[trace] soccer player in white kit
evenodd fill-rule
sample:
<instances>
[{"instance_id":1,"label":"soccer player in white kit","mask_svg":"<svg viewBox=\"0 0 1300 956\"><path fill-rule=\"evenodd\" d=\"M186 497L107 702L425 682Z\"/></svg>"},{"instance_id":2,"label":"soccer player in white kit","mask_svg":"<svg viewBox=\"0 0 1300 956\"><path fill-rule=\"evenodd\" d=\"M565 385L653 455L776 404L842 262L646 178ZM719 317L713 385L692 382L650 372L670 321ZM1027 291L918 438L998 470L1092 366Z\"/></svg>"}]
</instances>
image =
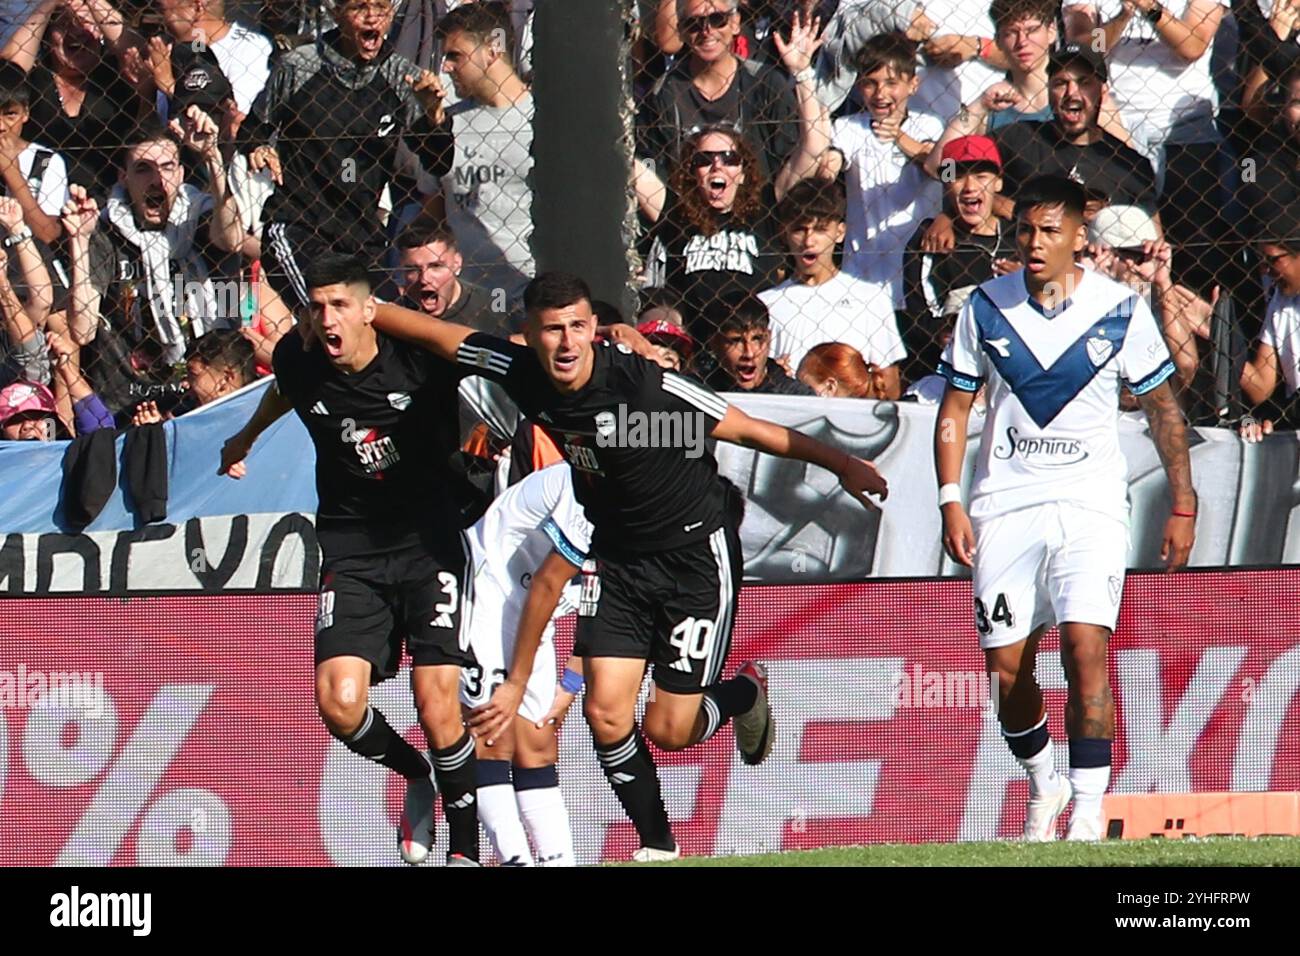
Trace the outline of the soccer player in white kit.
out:
<instances>
[{"instance_id":1,"label":"soccer player in white kit","mask_svg":"<svg viewBox=\"0 0 1300 956\"><path fill-rule=\"evenodd\" d=\"M1086 243L1083 187L1065 178L1044 176L1025 183L1016 198L1016 239L1024 269L981 284L963 309L939 367L948 382L936 424L935 451L945 549L955 561L972 568L976 623L990 678L997 681L999 717L1008 746L1029 775L1030 794L1024 833L1029 841L1055 840L1057 818L1074 796L1067 840L1097 840L1103 837L1102 800L1109 781L1115 710L1107 670L1107 644L1116 624L1128 553L1127 465L1118 442L1118 405L1122 383L1138 398L1167 477L1173 509L1164 529L1163 559L1171 571L1185 564L1193 543L1196 508L1183 417L1167 381L1175 371L1160 329L1146 303L1129 288L1075 264ZM1069 687L1065 718L1069 743L1069 780L1056 773L1043 699L1034 675L1038 639L1055 623L1061 627L1061 655ZM986 390L987 414L970 492L969 518L960 498L969 411L981 384Z\"/></svg>"},{"instance_id":2,"label":"soccer player in white kit","mask_svg":"<svg viewBox=\"0 0 1300 956\"><path fill-rule=\"evenodd\" d=\"M534 472L502 492L467 534L471 547L475 604L469 623L470 644L479 665L462 669L460 692L463 706L478 711L470 718L478 750L478 815L500 861L514 865L532 865L528 836L532 837L538 865L574 866L571 831L557 779L557 728L547 723L556 695L556 662L553 619L577 608L577 586L570 583L585 561L592 530L573 494L570 466L559 463ZM576 692L582 677L566 671L564 688Z\"/></svg>"}]
</instances>

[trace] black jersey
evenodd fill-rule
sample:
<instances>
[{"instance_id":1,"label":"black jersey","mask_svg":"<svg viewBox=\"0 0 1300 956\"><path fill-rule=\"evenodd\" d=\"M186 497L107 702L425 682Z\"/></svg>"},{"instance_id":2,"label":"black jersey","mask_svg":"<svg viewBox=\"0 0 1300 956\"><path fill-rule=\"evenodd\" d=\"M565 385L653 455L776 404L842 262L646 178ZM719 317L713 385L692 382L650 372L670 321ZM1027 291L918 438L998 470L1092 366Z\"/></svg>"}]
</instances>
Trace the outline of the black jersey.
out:
<instances>
[{"instance_id":1,"label":"black jersey","mask_svg":"<svg viewBox=\"0 0 1300 956\"><path fill-rule=\"evenodd\" d=\"M432 175L447 173L453 144L449 126L435 128L404 77L418 73L416 66L386 47L379 58L368 64L354 63L340 52L339 31L332 31L281 56L240 135L245 146L261 145L278 132L277 148L283 167L283 185L277 187L268 200L262 217L266 223L281 222L299 227L347 252L383 252L388 242L380 216L379 197L403 166L399 145L404 142Z\"/></svg>"},{"instance_id":2,"label":"black jersey","mask_svg":"<svg viewBox=\"0 0 1300 956\"><path fill-rule=\"evenodd\" d=\"M457 362L465 369L500 383L526 416L551 437L573 469L575 495L594 527L593 550L603 555L659 553L706 540L724 523L724 489L713 454L705 441L727 412L727 402L698 382L667 371L619 346L596 344L591 380L578 392L565 394L556 390L532 349L478 332L468 337L458 351Z\"/></svg>"},{"instance_id":3,"label":"black jersey","mask_svg":"<svg viewBox=\"0 0 1300 956\"><path fill-rule=\"evenodd\" d=\"M280 392L290 402L310 434L316 451L317 532L326 555L383 550L433 535L459 532L459 500L462 479L451 470L451 459L459 447L457 385L463 375L457 368L425 351L378 334L378 355L360 372L347 374L334 367L320 347L304 351L297 328L287 333L274 350L273 363Z\"/></svg>"}]
</instances>

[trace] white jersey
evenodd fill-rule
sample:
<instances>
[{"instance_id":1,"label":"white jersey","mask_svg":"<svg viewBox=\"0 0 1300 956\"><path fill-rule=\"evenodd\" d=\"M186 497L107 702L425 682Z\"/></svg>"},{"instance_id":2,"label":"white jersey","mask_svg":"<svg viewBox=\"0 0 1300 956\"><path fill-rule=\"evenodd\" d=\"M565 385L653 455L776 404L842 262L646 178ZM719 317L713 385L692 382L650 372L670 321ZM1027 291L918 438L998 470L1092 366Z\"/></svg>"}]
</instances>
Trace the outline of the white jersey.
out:
<instances>
[{"instance_id":1,"label":"white jersey","mask_svg":"<svg viewBox=\"0 0 1300 956\"><path fill-rule=\"evenodd\" d=\"M920 164L908 159L896 143L881 141L872 130L870 113L864 111L833 121L833 142L847 163L846 186L848 197L846 216L847 237L844 253L844 271L889 289L894 309L903 307L903 251L922 220L937 215L942 205L942 185L928 176ZM943 122L926 115L910 111L902 126L903 132L919 142L937 141L943 133Z\"/></svg>"},{"instance_id":2,"label":"white jersey","mask_svg":"<svg viewBox=\"0 0 1300 956\"><path fill-rule=\"evenodd\" d=\"M906 351L897 327L892 297L888 288L861 280L841 270L823 284L814 286L791 279L758 294L767 307L772 321L772 356L788 356L791 369L796 371L808 351L816 345L829 342L845 343L858 350L866 362L882 367L897 363L906 357Z\"/></svg>"},{"instance_id":3,"label":"white jersey","mask_svg":"<svg viewBox=\"0 0 1300 956\"><path fill-rule=\"evenodd\" d=\"M952 387L971 392L986 384L987 413L970 496L970 517L985 518L1052 501L1065 501L1127 521L1127 465L1118 438L1118 401L1122 382L1137 396L1151 391L1175 372L1163 335L1145 301L1128 287L1086 269L1073 295L1051 319L1029 295L1021 270L981 284L961 312L939 368Z\"/></svg>"},{"instance_id":4,"label":"white jersey","mask_svg":"<svg viewBox=\"0 0 1300 956\"><path fill-rule=\"evenodd\" d=\"M1268 305L1266 317L1260 337L1260 342L1274 348L1288 395L1300 390L1300 296L1288 296L1275 289Z\"/></svg>"},{"instance_id":5,"label":"white jersey","mask_svg":"<svg viewBox=\"0 0 1300 956\"><path fill-rule=\"evenodd\" d=\"M490 582L495 592L506 596L507 610L516 616L522 610L533 575L552 551L557 551L567 560L580 568L590 548L591 526L574 496L570 467L565 463L558 463L533 473L501 493L483 516L467 533L471 543L476 589L481 581ZM577 585L567 586L556 613L559 617L577 607Z\"/></svg>"}]
</instances>

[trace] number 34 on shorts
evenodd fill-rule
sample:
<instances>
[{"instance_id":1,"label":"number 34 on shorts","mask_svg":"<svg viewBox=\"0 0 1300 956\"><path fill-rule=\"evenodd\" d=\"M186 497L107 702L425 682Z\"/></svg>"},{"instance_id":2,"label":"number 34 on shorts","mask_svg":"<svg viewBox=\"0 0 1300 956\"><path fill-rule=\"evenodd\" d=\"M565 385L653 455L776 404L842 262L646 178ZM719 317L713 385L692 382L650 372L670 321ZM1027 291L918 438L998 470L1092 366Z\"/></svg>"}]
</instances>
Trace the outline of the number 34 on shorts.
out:
<instances>
[{"instance_id":1,"label":"number 34 on shorts","mask_svg":"<svg viewBox=\"0 0 1300 956\"><path fill-rule=\"evenodd\" d=\"M1001 625L1007 628L1013 628L1015 624L1015 618L1005 593L999 593L991 600L991 612L989 603L979 597L975 597L974 602L977 631L982 635L989 635L994 629L995 625Z\"/></svg>"}]
</instances>

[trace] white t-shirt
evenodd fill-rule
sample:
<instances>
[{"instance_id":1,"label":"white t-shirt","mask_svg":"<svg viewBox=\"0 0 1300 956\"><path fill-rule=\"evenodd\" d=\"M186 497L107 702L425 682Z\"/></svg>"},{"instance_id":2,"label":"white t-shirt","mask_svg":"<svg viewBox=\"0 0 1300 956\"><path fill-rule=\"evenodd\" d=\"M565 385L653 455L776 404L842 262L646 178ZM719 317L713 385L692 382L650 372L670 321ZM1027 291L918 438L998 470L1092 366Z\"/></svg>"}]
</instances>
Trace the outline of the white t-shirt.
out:
<instances>
[{"instance_id":1,"label":"white t-shirt","mask_svg":"<svg viewBox=\"0 0 1300 956\"><path fill-rule=\"evenodd\" d=\"M855 347L867 362L883 367L901 361L907 354L898 330L888 289L862 280L841 271L820 286L806 285L793 278L758 294L767 306L772 320L772 356L789 356L789 368L796 371L809 349L825 342L839 342Z\"/></svg>"},{"instance_id":2,"label":"white t-shirt","mask_svg":"<svg viewBox=\"0 0 1300 956\"><path fill-rule=\"evenodd\" d=\"M836 120L833 125L833 144L844 154L847 167L847 237L844 256L844 270L890 289L896 309L903 306L902 264L904 249L921 221L940 212L942 196L941 184L927 176L920 164L907 159L896 143L880 141L872 130L870 114L866 111ZM918 142L937 141L942 134L944 124L929 116L911 111L903 123L902 131Z\"/></svg>"},{"instance_id":3,"label":"white t-shirt","mask_svg":"<svg viewBox=\"0 0 1300 956\"><path fill-rule=\"evenodd\" d=\"M237 107L241 112L248 114L255 99L265 86L270 74L269 58L273 50L271 40L236 21L223 37L209 44L221 70L231 85Z\"/></svg>"},{"instance_id":4,"label":"white t-shirt","mask_svg":"<svg viewBox=\"0 0 1300 956\"><path fill-rule=\"evenodd\" d=\"M1259 340L1274 349L1289 394L1295 393L1300 387L1300 296L1287 296L1275 290L1268 305L1266 317Z\"/></svg>"},{"instance_id":5,"label":"white t-shirt","mask_svg":"<svg viewBox=\"0 0 1300 956\"><path fill-rule=\"evenodd\" d=\"M57 218L61 215L61 211L68 198L68 184L66 164L62 156L48 147L35 143L30 143L19 155L19 168L40 209L47 215ZM43 173L38 183L32 173L37 156L42 152L50 154Z\"/></svg>"},{"instance_id":6,"label":"white t-shirt","mask_svg":"<svg viewBox=\"0 0 1300 956\"><path fill-rule=\"evenodd\" d=\"M1119 41L1106 57L1110 75L1109 88L1126 127L1135 138L1153 148L1168 143L1182 144L1216 142L1219 138L1213 119L1220 102L1211 77L1212 44L1197 61L1189 64L1175 53L1171 46L1159 37L1155 27L1138 12L1127 23ZM1079 7L1100 12L1101 23L1110 22L1122 11L1122 0L1095 0L1091 4L1066 1L1065 8ZM1170 15L1183 19L1192 0L1169 0L1162 4ZM1230 0L1209 0L1214 4L1227 8Z\"/></svg>"},{"instance_id":7,"label":"white t-shirt","mask_svg":"<svg viewBox=\"0 0 1300 956\"><path fill-rule=\"evenodd\" d=\"M978 288L961 312L939 368L953 387L974 392L984 381L988 408L971 491L970 516L985 518L1052 501L1065 501L1127 521L1127 466L1118 439L1118 400L1122 383L1136 395L1146 394L1175 372L1164 338L1147 304L1130 288L1086 269L1082 279L1064 310L1049 320L1027 293L1022 270L988 281Z\"/></svg>"},{"instance_id":8,"label":"white t-shirt","mask_svg":"<svg viewBox=\"0 0 1300 956\"><path fill-rule=\"evenodd\" d=\"M577 566L581 566L589 550L592 529L574 495L569 464L560 462L534 472L502 492L479 521L467 531L471 546L475 580L490 579L497 594L505 594L507 610L522 611L533 575L553 550ZM577 585L568 584L556 615L561 615L577 606Z\"/></svg>"},{"instance_id":9,"label":"white t-shirt","mask_svg":"<svg viewBox=\"0 0 1300 956\"><path fill-rule=\"evenodd\" d=\"M959 111L961 106L975 101L987 87L1003 79L1004 75L976 58L952 68L922 66L918 72L922 82L909 105L911 111L927 114L945 124ZM988 14L988 3L977 0L924 0L923 8L928 18L937 24L935 38L951 35L993 38L995 30Z\"/></svg>"},{"instance_id":10,"label":"white t-shirt","mask_svg":"<svg viewBox=\"0 0 1300 956\"><path fill-rule=\"evenodd\" d=\"M511 298L519 295L536 270L530 244L532 225L531 155L533 104L532 94L526 94L518 103L500 108L481 106L470 100L461 100L447 111L454 125L455 149L452 169L443 179L449 222L456 236L464 262L463 279L490 290L505 289Z\"/></svg>"}]
</instances>

